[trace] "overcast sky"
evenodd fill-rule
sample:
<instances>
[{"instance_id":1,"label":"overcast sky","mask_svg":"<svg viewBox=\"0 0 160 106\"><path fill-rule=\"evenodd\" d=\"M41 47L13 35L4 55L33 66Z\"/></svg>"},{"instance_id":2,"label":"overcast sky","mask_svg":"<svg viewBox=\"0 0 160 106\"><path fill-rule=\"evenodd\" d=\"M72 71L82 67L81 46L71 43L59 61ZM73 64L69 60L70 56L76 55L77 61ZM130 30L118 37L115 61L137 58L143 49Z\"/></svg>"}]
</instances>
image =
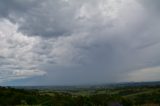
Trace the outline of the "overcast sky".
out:
<instances>
[{"instance_id":1,"label":"overcast sky","mask_svg":"<svg viewBox=\"0 0 160 106\"><path fill-rule=\"evenodd\" d=\"M155 81L160 80L160 12L160 0L0 0L0 84L3 85L67 85L90 84L96 84L117 82L140 81Z\"/></svg>"}]
</instances>

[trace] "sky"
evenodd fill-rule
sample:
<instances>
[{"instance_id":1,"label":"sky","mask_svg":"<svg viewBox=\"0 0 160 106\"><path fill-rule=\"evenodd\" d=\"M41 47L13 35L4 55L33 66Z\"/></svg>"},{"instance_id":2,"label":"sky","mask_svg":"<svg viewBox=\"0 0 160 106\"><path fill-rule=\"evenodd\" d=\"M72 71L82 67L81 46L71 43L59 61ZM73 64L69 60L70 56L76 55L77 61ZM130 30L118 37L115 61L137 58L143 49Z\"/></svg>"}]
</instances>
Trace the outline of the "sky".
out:
<instances>
[{"instance_id":1,"label":"sky","mask_svg":"<svg viewBox=\"0 0 160 106\"><path fill-rule=\"evenodd\" d=\"M136 81L134 82L151 81L160 81L160 12L160 0L0 0L0 85L70 85L95 84L125 82Z\"/></svg>"}]
</instances>

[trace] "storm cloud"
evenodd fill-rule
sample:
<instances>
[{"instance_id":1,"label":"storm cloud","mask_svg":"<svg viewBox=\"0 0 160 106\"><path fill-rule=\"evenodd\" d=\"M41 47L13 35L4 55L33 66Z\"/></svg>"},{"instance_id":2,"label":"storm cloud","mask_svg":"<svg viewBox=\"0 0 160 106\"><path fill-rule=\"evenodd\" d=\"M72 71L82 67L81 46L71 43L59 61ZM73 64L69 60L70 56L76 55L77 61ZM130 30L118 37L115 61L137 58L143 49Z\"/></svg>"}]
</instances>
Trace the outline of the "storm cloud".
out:
<instances>
[{"instance_id":1,"label":"storm cloud","mask_svg":"<svg viewBox=\"0 0 160 106\"><path fill-rule=\"evenodd\" d=\"M0 0L0 16L1 20L0 25L0 77L1 83L12 84L15 80L16 85L21 84L19 80L24 79L22 84L35 85L54 85L92 84L129 81L147 81L160 80L158 76L159 72L158 71L160 63L160 37L159 32L160 25L159 10L160 0L118 0L83 0L79 1L73 0L30 0L26 1L16 0L8 1L10 0Z\"/></svg>"}]
</instances>

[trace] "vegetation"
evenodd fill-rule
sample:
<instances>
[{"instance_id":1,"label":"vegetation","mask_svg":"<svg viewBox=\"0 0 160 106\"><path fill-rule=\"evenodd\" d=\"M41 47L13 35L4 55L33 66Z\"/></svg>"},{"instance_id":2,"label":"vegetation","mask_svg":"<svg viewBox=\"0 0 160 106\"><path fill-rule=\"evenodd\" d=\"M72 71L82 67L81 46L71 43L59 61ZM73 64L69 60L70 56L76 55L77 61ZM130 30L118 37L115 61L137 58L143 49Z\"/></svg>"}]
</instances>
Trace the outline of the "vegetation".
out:
<instances>
[{"instance_id":1,"label":"vegetation","mask_svg":"<svg viewBox=\"0 0 160 106\"><path fill-rule=\"evenodd\" d=\"M29 90L17 89L6 87L0 87L0 106L160 106L160 86L142 86L140 87L124 87L103 89L101 88L93 90L88 89L84 90L85 89L79 90L69 90L63 91L43 90Z\"/></svg>"}]
</instances>

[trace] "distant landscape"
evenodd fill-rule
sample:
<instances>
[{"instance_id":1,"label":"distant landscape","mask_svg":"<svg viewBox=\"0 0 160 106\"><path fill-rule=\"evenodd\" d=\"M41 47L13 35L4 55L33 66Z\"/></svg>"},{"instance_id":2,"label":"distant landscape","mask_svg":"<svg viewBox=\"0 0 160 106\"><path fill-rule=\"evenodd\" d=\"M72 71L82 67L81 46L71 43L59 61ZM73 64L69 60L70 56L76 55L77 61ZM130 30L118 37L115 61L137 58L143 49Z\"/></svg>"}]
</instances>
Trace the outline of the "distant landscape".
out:
<instances>
[{"instance_id":1,"label":"distant landscape","mask_svg":"<svg viewBox=\"0 0 160 106\"><path fill-rule=\"evenodd\" d=\"M86 86L88 85L82 86L31 86L7 87L0 87L0 106L159 106L160 104L160 82L145 82L137 83L134 82L130 83L126 83L110 84L98 85Z\"/></svg>"},{"instance_id":2,"label":"distant landscape","mask_svg":"<svg viewBox=\"0 0 160 106\"><path fill-rule=\"evenodd\" d=\"M160 0L0 0L0 106L160 106Z\"/></svg>"}]
</instances>

